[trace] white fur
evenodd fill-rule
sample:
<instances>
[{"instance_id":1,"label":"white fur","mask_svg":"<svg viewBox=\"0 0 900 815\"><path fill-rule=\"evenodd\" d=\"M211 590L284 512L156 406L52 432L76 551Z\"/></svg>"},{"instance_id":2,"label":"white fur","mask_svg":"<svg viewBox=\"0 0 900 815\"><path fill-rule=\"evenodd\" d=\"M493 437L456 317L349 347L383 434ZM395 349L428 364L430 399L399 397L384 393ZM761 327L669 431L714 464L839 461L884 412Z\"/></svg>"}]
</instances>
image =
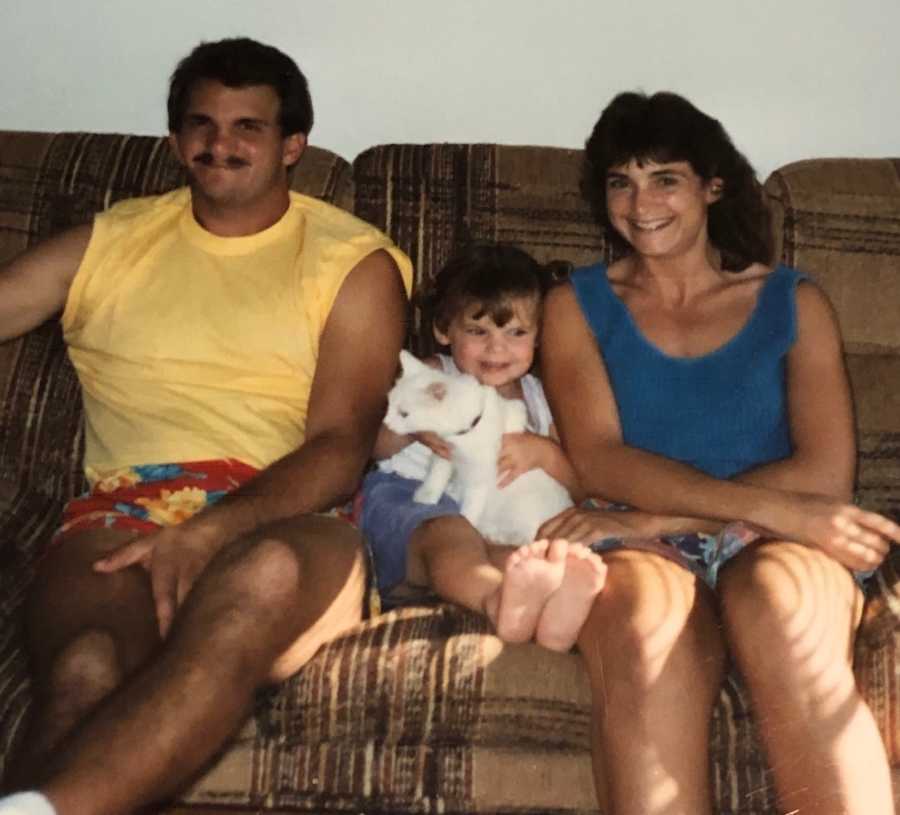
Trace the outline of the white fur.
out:
<instances>
[{"instance_id":1,"label":"white fur","mask_svg":"<svg viewBox=\"0 0 900 815\"><path fill-rule=\"evenodd\" d=\"M503 434L525 431L528 414L523 401L503 399L493 387L479 384L472 375L448 374L430 367L403 350L400 357L402 374L390 392L385 425L400 435L428 431L435 432L452 446L451 460L432 454L428 474L413 498L422 503L436 503L445 491L460 502L462 515L486 538L496 543L515 545L531 542L542 522L573 504L567 490L542 469L527 471L501 490L497 485L497 463Z\"/></svg>"}]
</instances>

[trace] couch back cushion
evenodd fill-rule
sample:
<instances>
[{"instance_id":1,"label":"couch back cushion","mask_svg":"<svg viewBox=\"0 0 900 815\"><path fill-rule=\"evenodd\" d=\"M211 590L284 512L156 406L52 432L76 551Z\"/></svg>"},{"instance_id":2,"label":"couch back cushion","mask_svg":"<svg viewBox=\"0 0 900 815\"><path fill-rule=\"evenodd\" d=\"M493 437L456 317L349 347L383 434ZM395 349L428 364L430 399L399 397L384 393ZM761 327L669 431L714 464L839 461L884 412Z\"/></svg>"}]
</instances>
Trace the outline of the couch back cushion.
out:
<instances>
[{"instance_id":1,"label":"couch back cushion","mask_svg":"<svg viewBox=\"0 0 900 815\"><path fill-rule=\"evenodd\" d=\"M455 250L470 238L513 243L532 253L539 261L564 260L577 266L595 261L606 251L602 237L580 195L581 150L483 144L447 144L401 145L377 145L358 156L353 165L356 194L356 214L385 231L412 259L416 272L415 289L433 277ZM431 353L436 345L429 331L423 329L420 312L414 308L409 346L418 354Z\"/></svg>"},{"instance_id":2,"label":"couch back cushion","mask_svg":"<svg viewBox=\"0 0 900 815\"><path fill-rule=\"evenodd\" d=\"M174 159L164 137L105 134L0 132L0 263L61 230L90 221L95 213L124 198L162 193L184 183L183 171ZM20 339L0 346L0 480L19 482L55 498L65 499L83 489L81 463L83 446L80 390L63 346L56 317ZM293 188L350 209L353 202L349 163L327 150L309 147L293 177Z\"/></svg>"},{"instance_id":3,"label":"couch back cushion","mask_svg":"<svg viewBox=\"0 0 900 815\"><path fill-rule=\"evenodd\" d=\"M856 406L859 445L858 500L867 507L900 517L900 159L840 159L807 160L790 164L774 172L766 182L780 254L783 261L808 273L823 287L835 307L843 335Z\"/></svg>"}]
</instances>

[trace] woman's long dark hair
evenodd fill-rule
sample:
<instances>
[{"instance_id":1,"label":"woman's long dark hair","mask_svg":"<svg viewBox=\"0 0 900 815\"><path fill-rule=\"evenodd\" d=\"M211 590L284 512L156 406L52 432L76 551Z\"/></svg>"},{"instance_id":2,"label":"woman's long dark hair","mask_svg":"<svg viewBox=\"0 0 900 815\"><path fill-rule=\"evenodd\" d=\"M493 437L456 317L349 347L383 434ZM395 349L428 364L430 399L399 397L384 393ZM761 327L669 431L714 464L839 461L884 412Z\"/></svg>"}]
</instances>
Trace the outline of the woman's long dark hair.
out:
<instances>
[{"instance_id":1,"label":"woman's long dark hair","mask_svg":"<svg viewBox=\"0 0 900 815\"><path fill-rule=\"evenodd\" d=\"M709 206L708 230L711 243L721 252L723 269L741 272L753 263L771 264L774 251L770 217L761 186L751 165L736 148L720 123L696 108L685 98L669 91L651 95L629 92L617 95L603 111L586 143L582 179L582 192L615 249L627 253L631 247L613 227L608 218L606 194L607 174L611 168L630 163L687 161L705 183L716 177L723 180L722 197Z\"/></svg>"}]
</instances>

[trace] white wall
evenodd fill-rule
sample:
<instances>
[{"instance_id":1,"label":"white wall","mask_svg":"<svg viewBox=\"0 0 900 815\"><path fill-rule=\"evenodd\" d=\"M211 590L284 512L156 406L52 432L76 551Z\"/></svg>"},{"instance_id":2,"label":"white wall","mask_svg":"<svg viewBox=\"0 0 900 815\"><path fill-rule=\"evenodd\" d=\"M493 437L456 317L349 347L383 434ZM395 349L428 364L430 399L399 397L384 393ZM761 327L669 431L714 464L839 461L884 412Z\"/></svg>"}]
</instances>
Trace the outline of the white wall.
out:
<instances>
[{"instance_id":1,"label":"white wall","mask_svg":"<svg viewBox=\"0 0 900 815\"><path fill-rule=\"evenodd\" d=\"M311 140L351 159L365 146L390 141L473 141L580 146L604 104L619 90L676 89L721 120L762 176L793 159L832 155L900 156L900 0L482 0L138 0L0 0L0 129L81 130L159 133L164 131L166 81L177 60L199 41L245 34L273 44L293 55L311 80L317 119Z\"/></svg>"}]
</instances>

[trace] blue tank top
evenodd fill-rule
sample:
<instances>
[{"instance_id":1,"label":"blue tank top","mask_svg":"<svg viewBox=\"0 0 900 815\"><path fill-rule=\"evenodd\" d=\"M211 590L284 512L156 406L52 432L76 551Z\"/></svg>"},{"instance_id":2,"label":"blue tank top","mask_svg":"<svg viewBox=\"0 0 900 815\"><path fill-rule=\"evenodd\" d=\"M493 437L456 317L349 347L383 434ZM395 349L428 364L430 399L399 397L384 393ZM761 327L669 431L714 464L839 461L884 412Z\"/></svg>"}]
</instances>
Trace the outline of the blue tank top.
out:
<instances>
[{"instance_id":1,"label":"blue tank top","mask_svg":"<svg viewBox=\"0 0 900 815\"><path fill-rule=\"evenodd\" d=\"M672 357L662 352L642 335L623 302L610 287L604 263L576 270L570 277L578 302L598 342L615 398L625 444L685 463L716 477L726 479L759 465L787 457L792 451L788 420L786 384L786 357L796 338L795 286L805 275L780 265L765 279L748 322L731 340L705 356L693 358Z\"/></svg>"}]
</instances>

